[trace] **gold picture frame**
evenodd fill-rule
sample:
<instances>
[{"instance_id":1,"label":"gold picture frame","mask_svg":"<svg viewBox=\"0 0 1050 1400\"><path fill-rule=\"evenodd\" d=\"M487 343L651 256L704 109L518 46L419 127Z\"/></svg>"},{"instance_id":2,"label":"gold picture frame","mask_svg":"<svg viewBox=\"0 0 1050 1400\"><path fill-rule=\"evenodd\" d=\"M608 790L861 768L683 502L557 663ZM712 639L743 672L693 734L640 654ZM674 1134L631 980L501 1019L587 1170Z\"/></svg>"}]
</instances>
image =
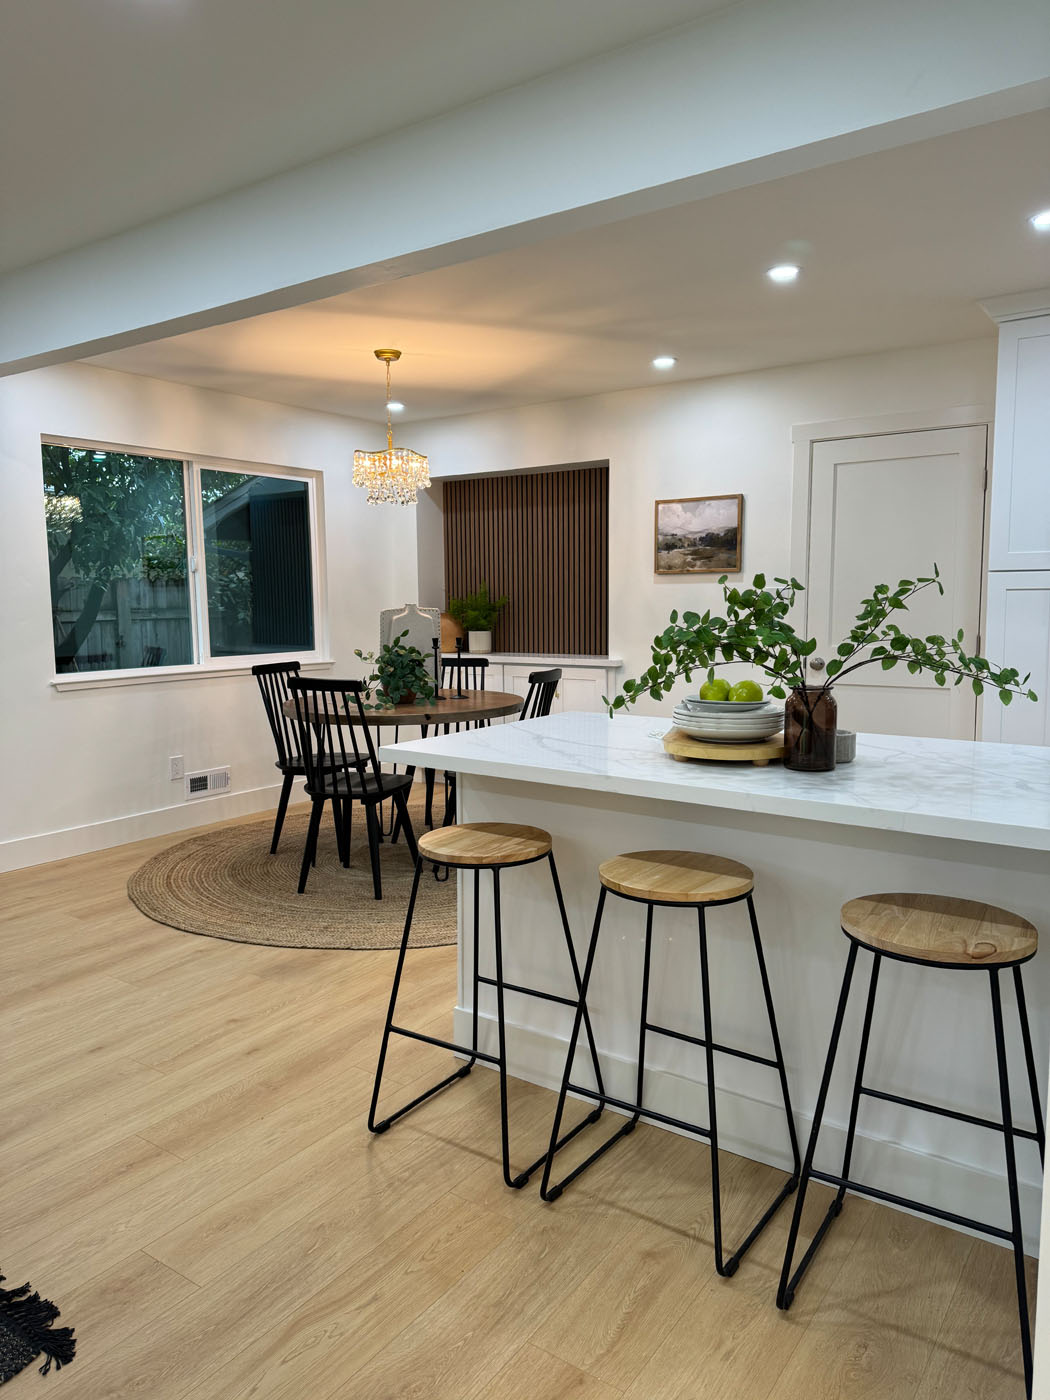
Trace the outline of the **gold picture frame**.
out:
<instances>
[{"instance_id":1,"label":"gold picture frame","mask_svg":"<svg viewBox=\"0 0 1050 1400\"><path fill-rule=\"evenodd\" d=\"M743 512L743 494L656 500L654 517L654 572L658 575L683 575L701 573L732 573L741 571Z\"/></svg>"}]
</instances>

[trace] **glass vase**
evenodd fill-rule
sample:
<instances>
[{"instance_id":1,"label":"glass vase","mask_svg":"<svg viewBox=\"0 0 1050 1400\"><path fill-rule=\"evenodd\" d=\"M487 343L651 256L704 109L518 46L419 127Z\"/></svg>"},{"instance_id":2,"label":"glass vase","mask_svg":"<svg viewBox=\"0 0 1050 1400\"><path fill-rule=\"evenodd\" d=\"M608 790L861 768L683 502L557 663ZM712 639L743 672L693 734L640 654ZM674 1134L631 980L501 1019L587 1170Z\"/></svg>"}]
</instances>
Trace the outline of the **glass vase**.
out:
<instances>
[{"instance_id":1,"label":"glass vase","mask_svg":"<svg viewBox=\"0 0 1050 1400\"><path fill-rule=\"evenodd\" d=\"M820 772L834 770L836 762L837 703L832 693L819 687L798 687L789 694L785 703L784 748L784 766L795 771Z\"/></svg>"}]
</instances>

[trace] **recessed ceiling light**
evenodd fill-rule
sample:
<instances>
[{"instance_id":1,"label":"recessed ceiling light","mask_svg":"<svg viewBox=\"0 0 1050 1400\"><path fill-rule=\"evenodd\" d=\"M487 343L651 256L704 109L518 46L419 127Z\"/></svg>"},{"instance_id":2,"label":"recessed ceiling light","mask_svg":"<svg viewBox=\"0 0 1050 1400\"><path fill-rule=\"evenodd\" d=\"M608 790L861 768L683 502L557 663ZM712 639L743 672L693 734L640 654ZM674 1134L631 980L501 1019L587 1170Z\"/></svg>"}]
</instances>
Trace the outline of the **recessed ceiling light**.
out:
<instances>
[{"instance_id":1,"label":"recessed ceiling light","mask_svg":"<svg viewBox=\"0 0 1050 1400\"><path fill-rule=\"evenodd\" d=\"M405 406L403 402L395 400L391 400L387 402L386 407L390 412L400 412L404 410Z\"/></svg>"},{"instance_id":2,"label":"recessed ceiling light","mask_svg":"<svg viewBox=\"0 0 1050 1400\"><path fill-rule=\"evenodd\" d=\"M1050 207L1036 213L1029 217L1029 222L1034 229L1040 232L1046 232L1050 231Z\"/></svg>"},{"instance_id":3,"label":"recessed ceiling light","mask_svg":"<svg viewBox=\"0 0 1050 1400\"><path fill-rule=\"evenodd\" d=\"M651 363L653 368L662 371L671 370L677 362L675 356L665 355L661 355L654 358Z\"/></svg>"},{"instance_id":4,"label":"recessed ceiling light","mask_svg":"<svg viewBox=\"0 0 1050 1400\"><path fill-rule=\"evenodd\" d=\"M799 266L792 264L781 264L769 268L766 274L768 278L776 283L783 284L790 283L796 280L800 272Z\"/></svg>"}]
</instances>

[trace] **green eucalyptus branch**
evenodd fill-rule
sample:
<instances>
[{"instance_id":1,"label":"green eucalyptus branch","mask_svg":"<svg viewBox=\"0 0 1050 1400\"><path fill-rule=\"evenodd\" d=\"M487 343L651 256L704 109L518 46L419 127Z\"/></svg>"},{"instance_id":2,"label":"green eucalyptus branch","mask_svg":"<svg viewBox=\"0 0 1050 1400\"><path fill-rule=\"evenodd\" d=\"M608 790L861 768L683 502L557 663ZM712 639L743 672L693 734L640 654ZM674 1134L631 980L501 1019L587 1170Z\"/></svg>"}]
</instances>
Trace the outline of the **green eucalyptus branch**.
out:
<instances>
[{"instance_id":1,"label":"green eucalyptus branch","mask_svg":"<svg viewBox=\"0 0 1050 1400\"><path fill-rule=\"evenodd\" d=\"M931 576L901 580L895 588L880 583L862 603L848 638L838 645L821 687L806 687L806 660L817 649L816 639L801 637L787 619L803 586L797 579L775 578L776 591L767 589L765 575L756 575L751 588L728 587L726 574L718 580L723 590L724 614L672 611L668 626L652 642L652 665L637 679L625 681L620 694L604 701L610 715L633 704L646 695L661 701L680 679L690 683L698 672L712 678L716 667L732 663L746 663L770 676L769 695L782 700L790 690L799 689L809 706L808 689L821 694L831 690L837 681L863 667L878 663L886 671L904 663L911 674L930 673L938 686L970 680L974 695L981 696L986 687L995 689L1005 705L1017 694L1034 701L1037 697L1014 667L996 667L985 658L965 651L963 630L950 639L935 633L922 637L909 635L890 617L908 610L909 600L930 587L944 593L936 564Z\"/></svg>"}]
</instances>

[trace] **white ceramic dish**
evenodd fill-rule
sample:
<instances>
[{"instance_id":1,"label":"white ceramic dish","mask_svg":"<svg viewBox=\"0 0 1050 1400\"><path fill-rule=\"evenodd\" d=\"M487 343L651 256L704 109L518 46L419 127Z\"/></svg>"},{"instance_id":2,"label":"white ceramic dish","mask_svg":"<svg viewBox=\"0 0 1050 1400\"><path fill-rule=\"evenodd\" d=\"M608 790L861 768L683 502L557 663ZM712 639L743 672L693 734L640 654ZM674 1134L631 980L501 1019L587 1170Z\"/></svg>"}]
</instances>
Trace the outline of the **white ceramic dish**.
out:
<instances>
[{"instance_id":1,"label":"white ceramic dish","mask_svg":"<svg viewBox=\"0 0 1050 1400\"><path fill-rule=\"evenodd\" d=\"M773 703L766 699L759 701L718 701L702 700L697 696L688 696L683 700L683 704L701 713L740 713L758 710L769 706Z\"/></svg>"}]
</instances>

